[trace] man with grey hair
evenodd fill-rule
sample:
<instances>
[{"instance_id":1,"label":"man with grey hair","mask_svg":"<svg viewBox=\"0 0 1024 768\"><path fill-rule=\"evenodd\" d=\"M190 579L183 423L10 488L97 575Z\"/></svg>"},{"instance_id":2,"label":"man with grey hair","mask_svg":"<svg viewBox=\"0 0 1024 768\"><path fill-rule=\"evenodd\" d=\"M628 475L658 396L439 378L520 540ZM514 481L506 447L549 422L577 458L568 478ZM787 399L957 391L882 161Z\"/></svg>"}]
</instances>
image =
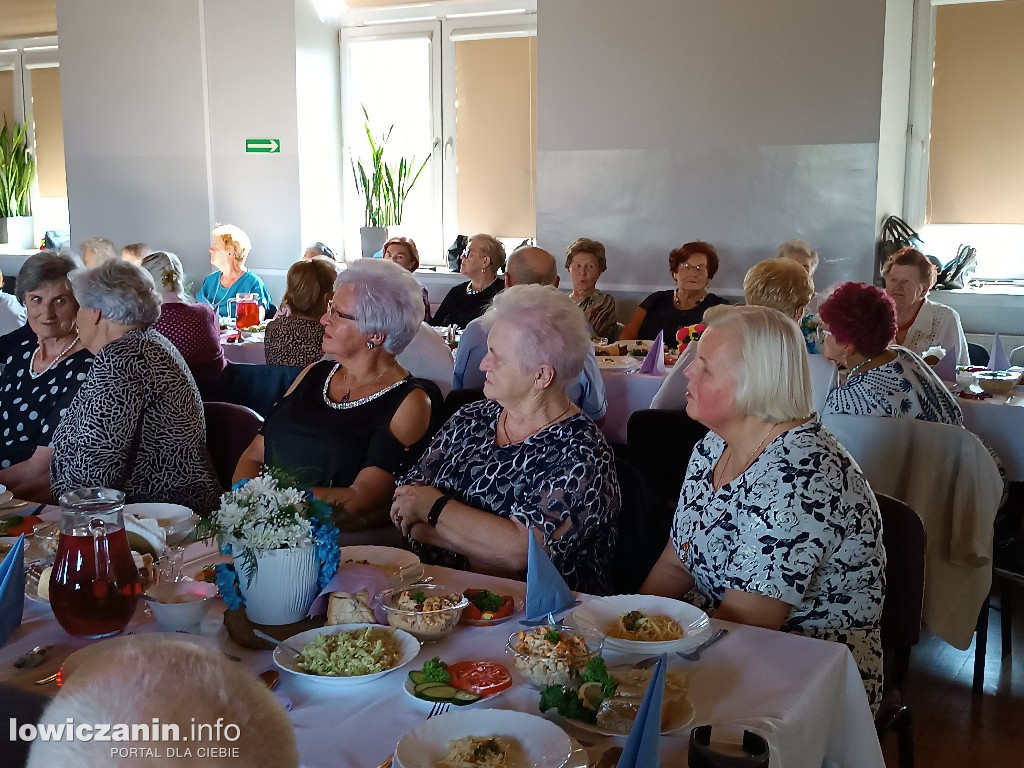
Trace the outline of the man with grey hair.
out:
<instances>
[{"instance_id":1,"label":"man with grey hair","mask_svg":"<svg viewBox=\"0 0 1024 768\"><path fill-rule=\"evenodd\" d=\"M84 264L86 268L92 268L98 266L106 261L111 260L118 259L119 255L114 243L109 239L98 237L93 237L85 240L80 244L79 249Z\"/></svg>"},{"instance_id":2,"label":"man with grey hair","mask_svg":"<svg viewBox=\"0 0 1024 768\"><path fill-rule=\"evenodd\" d=\"M559 282L556 261L548 251L535 246L524 246L515 250L506 261L505 287L530 284L547 285L557 289ZM467 324L460 340L456 358L453 379L453 389L484 387L484 374L480 370L480 364L487 352L487 332L479 318ZM607 410L607 397L592 345L585 360L583 369L575 381L567 386L567 393L570 399L595 421L602 420Z\"/></svg>"}]
</instances>

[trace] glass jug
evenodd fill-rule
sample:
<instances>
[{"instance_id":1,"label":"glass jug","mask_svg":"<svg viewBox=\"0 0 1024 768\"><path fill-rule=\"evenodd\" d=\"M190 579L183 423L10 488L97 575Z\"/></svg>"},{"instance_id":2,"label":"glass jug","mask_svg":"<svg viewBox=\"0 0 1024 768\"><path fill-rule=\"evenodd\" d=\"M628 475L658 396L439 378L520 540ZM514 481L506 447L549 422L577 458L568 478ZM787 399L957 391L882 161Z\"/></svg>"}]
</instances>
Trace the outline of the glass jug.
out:
<instances>
[{"instance_id":1,"label":"glass jug","mask_svg":"<svg viewBox=\"0 0 1024 768\"><path fill-rule=\"evenodd\" d=\"M242 329L254 326L260 324L260 303L257 293L238 293L236 297L228 300L228 313L231 314L231 303L235 302L235 325L237 329Z\"/></svg>"},{"instance_id":2,"label":"glass jug","mask_svg":"<svg viewBox=\"0 0 1024 768\"><path fill-rule=\"evenodd\" d=\"M124 494L120 491L102 488L84 488L61 495L61 534L49 586L50 603L57 621L71 635L96 638L117 634L125 628L133 616L141 591L139 573L132 555L123 521Z\"/></svg>"}]
</instances>

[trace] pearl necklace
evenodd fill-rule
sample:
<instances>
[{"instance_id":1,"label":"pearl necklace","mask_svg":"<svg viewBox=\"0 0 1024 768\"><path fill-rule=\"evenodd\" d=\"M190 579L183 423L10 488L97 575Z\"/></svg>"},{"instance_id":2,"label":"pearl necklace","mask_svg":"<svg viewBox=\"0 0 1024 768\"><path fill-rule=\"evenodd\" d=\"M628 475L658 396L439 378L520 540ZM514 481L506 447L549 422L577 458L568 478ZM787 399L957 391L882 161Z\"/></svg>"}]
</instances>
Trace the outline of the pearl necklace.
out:
<instances>
[{"instance_id":1,"label":"pearl necklace","mask_svg":"<svg viewBox=\"0 0 1024 768\"><path fill-rule=\"evenodd\" d=\"M707 292L702 292L702 296L695 302L693 307L684 307L682 302L679 297L678 288L673 291L673 304L677 310L684 311L696 308L707 296Z\"/></svg>"},{"instance_id":2,"label":"pearl necklace","mask_svg":"<svg viewBox=\"0 0 1024 768\"><path fill-rule=\"evenodd\" d=\"M75 336L71 343L63 349L43 371L35 373L34 368L37 355L41 348L41 344L38 345L32 355L28 371L32 379L36 379L53 369L59 362L65 358L68 354L80 341L80 335L76 332Z\"/></svg>"},{"instance_id":3,"label":"pearl necklace","mask_svg":"<svg viewBox=\"0 0 1024 768\"><path fill-rule=\"evenodd\" d=\"M480 289L472 289L472 281L466 284L465 292L469 295L476 295L487 290L494 283L493 279L488 285Z\"/></svg>"}]
</instances>

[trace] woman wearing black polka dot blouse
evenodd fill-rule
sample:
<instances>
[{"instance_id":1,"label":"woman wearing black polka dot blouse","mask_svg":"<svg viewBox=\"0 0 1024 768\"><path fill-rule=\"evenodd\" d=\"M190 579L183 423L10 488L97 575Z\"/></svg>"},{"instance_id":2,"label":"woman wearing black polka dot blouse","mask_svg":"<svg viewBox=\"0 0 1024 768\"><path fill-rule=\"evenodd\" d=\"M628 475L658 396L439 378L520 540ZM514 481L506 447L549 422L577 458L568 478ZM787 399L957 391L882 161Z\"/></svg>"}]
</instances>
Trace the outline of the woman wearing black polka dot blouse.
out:
<instances>
[{"instance_id":1,"label":"woman wearing black polka dot blouse","mask_svg":"<svg viewBox=\"0 0 1024 768\"><path fill-rule=\"evenodd\" d=\"M0 481L20 498L42 502L50 499L49 466L52 453L51 438L68 406L88 374L93 356L81 343L76 325L78 306L66 276L78 266L71 256L42 251L27 259L17 278L18 298L26 305L28 326L33 333L10 348L0 363L4 366L0 378Z\"/></svg>"}]
</instances>

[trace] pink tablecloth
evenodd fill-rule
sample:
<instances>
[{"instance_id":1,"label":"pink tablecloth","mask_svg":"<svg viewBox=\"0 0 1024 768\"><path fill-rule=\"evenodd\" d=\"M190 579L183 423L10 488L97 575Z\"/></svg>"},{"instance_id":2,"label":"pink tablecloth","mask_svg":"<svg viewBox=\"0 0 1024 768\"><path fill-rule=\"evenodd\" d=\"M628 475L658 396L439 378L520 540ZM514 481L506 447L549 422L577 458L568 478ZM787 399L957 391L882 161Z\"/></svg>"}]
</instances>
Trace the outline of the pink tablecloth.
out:
<instances>
[{"instance_id":1,"label":"pink tablecloth","mask_svg":"<svg viewBox=\"0 0 1024 768\"><path fill-rule=\"evenodd\" d=\"M266 364L265 350L263 342L251 341L246 341L239 343L231 343L222 341L221 346L227 361L237 363L256 364L261 365Z\"/></svg>"},{"instance_id":2,"label":"pink tablecloth","mask_svg":"<svg viewBox=\"0 0 1024 768\"><path fill-rule=\"evenodd\" d=\"M634 411L649 408L654 396L660 388L665 376L602 370L602 376L606 390L608 405L607 413L600 428L610 443L625 444L628 419Z\"/></svg>"}]
</instances>

